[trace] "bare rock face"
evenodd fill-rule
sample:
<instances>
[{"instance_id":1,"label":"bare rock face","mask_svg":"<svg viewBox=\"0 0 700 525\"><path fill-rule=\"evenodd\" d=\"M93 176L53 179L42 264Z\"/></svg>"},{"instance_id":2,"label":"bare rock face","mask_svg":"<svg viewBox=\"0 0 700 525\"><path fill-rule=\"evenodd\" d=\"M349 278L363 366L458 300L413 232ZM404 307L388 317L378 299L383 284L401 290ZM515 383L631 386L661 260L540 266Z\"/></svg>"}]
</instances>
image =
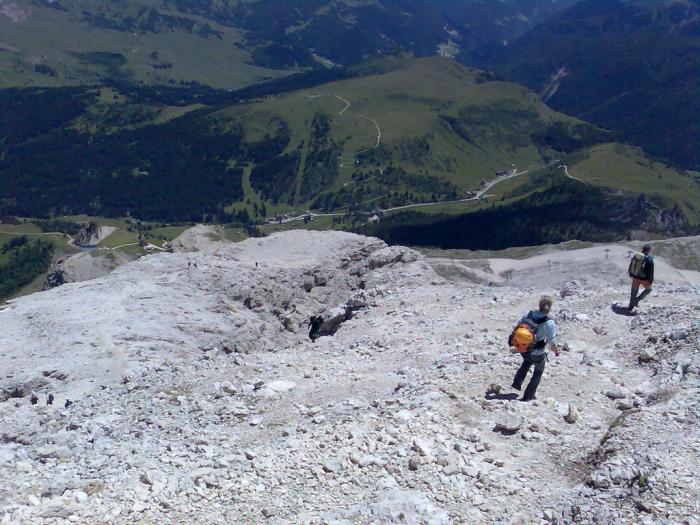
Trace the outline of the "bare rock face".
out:
<instances>
[{"instance_id":1,"label":"bare rock face","mask_svg":"<svg viewBox=\"0 0 700 525\"><path fill-rule=\"evenodd\" d=\"M656 352L654 348L648 347L650 348L644 347L646 348L642 348L639 354L639 362L644 363L649 362L654 360L656 356Z\"/></svg>"},{"instance_id":2,"label":"bare rock face","mask_svg":"<svg viewBox=\"0 0 700 525\"><path fill-rule=\"evenodd\" d=\"M75 237L74 241L78 246L85 245L89 245L94 243L100 236L100 228L93 220L83 225L83 226Z\"/></svg>"},{"instance_id":3,"label":"bare rock face","mask_svg":"<svg viewBox=\"0 0 700 525\"><path fill-rule=\"evenodd\" d=\"M502 414L495 420L494 430L506 433L516 433L524 425L524 421L522 417L512 414Z\"/></svg>"},{"instance_id":4,"label":"bare rock face","mask_svg":"<svg viewBox=\"0 0 700 525\"><path fill-rule=\"evenodd\" d=\"M626 391L619 387L616 387L605 392L606 397L612 400L618 400L626 398L628 394Z\"/></svg>"},{"instance_id":5,"label":"bare rock face","mask_svg":"<svg viewBox=\"0 0 700 525\"><path fill-rule=\"evenodd\" d=\"M560 296L563 298L571 297L576 295L581 286L579 282L575 280L566 283L564 287L560 290Z\"/></svg>"},{"instance_id":6,"label":"bare rock face","mask_svg":"<svg viewBox=\"0 0 700 525\"><path fill-rule=\"evenodd\" d=\"M229 243L224 234L223 227L212 225L197 225L185 231L170 243L170 247L172 251L177 253L190 252L213 252Z\"/></svg>"},{"instance_id":7,"label":"bare rock face","mask_svg":"<svg viewBox=\"0 0 700 525\"><path fill-rule=\"evenodd\" d=\"M67 283L80 282L94 279L105 276L124 264L131 262L133 258L119 251L106 254L81 252L60 258L51 265L43 289L47 290Z\"/></svg>"},{"instance_id":8,"label":"bare rock face","mask_svg":"<svg viewBox=\"0 0 700 525\"><path fill-rule=\"evenodd\" d=\"M413 262L418 259L418 255L415 251L400 247L393 246L380 249L372 254L369 258L369 268L373 270L382 267L400 262Z\"/></svg>"},{"instance_id":9,"label":"bare rock face","mask_svg":"<svg viewBox=\"0 0 700 525\"><path fill-rule=\"evenodd\" d=\"M487 395L492 395L496 396L500 394L502 390L502 386L500 384L492 383L488 387L487 391Z\"/></svg>"},{"instance_id":10,"label":"bare rock face","mask_svg":"<svg viewBox=\"0 0 700 525\"><path fill-rule=\"evenodd\" d=\"M660 257L654 290L633 318L604 306L627 295L626 246L610 246L609 260L599 247L559 251L552 247L532 258L479 260L473 267L484 280L452 274L449 282L438 278L419 253L350 233L292 231L237 243L222 243L213 251L152 254L103 276L25 297L0 305L0 523L236 523L381 524L518 523L683 523L696 513L699 438L700 372L698 305L692 272L677 272ZM523 403L505 389L523 360L502 348L514 323L543 293L556 294L572 279L582 279L576 293L556 300L552 314L571 350L549 360L534 403ZM310 341L308 320L322 316L321 336ZM643 347L654 353L653 361L639 362ZM510 270L518 279L490 280Z\"/></svg>"}]
</instances>

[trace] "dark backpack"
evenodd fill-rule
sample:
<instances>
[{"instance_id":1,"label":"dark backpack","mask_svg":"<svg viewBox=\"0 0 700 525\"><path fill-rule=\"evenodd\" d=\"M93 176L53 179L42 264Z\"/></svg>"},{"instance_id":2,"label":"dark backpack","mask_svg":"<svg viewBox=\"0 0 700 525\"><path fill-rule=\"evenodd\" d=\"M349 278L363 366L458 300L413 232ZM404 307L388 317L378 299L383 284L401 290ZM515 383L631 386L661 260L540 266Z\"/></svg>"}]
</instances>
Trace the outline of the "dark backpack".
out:
<instances>
[{"instance_id":1,"label":"dark backpack","mask_svg":"<svg viewBox=\"0 0 700 525\"><path fill-rule=\"evenodd\" d=\"M645 269L646 265L646 255L640 252L637 252L632 256L628 270L630 277L634 277L640 279L646 279L646 273Z\"/></svg>"}]
</instances>

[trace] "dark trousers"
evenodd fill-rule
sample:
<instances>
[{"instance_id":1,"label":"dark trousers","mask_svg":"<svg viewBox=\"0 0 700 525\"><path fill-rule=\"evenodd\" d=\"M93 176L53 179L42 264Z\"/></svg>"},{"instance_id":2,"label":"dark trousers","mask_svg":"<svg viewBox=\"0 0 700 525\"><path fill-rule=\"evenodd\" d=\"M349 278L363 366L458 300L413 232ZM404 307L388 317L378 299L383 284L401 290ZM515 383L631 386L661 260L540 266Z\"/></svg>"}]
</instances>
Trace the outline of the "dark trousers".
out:
<instances>
[{"instance_id":1,"label":"dark trousers","mask_svg":"<svg viewBox=\"0 0 700 525\"><path fill-rule=\"evenodd\" d=\"M647 296L652 292L652 283L647 280L641 280L637 278L633 278L631 291L630 302L628 308L630 311L634 308ZM638 291L640 286L644 286L644 291L638 295Z\"/></svg>"},{"instance_id":2,"label":"dark trousers","mask_svg":"<svg viewBox=\"0 0 700 525\"><path fill-rule=\"evenodd\" d=\"M524 393L523 398L527 400L534 398L542 376L544 371L546 360L546 354L531 356L529 352L522 354L523 362L522 364L516 373L513 381L513 385L516 389L520 390L531 366L534 365L534 370L533 375Z\"/></svg>"}]
</instances>

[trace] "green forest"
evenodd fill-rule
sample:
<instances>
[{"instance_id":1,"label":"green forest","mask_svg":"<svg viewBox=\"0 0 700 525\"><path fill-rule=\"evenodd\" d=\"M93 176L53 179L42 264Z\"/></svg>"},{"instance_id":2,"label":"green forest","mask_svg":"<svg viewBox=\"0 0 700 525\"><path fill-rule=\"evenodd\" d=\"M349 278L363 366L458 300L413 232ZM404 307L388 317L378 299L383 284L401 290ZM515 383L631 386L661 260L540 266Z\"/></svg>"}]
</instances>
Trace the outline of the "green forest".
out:
<instances>
[{"instance_id":1,"label":"green forest","mask_svg":"<svg viewBox=\"0 0 700 525\"><path fill-rule=\"evenodd\" d=\"M225 205L240 199L242 169L229 166L231 159L242 161L276 154L279 148L270 148L268 144L246 144L239 130L217 131L210 122L186 117L162 124L123 129L113 133L95 135L68 125L89 103L90 95L79 89L32 90L15 98L14 90L0 91L0 138L0 214L45 218L55 215L87 214L109 216L133 215L144 219L173 220L201 220L205 216L215 216L224 223L229 218L224 211ZM30 117L37 113L44 118L37 121ZM44 109L38 112L31 105Z\"/></svg>"},{"instance_id":2,"label":"green forest","mask_svg":"<svg viewBox=\"0 0 700 525\"><path fill-rule=\"evenodd\" d=\"M26 236L20 236L12 239L0 247L0 300L7 299L45 272L50 265L54 249L53 245L49 242L41 240L31 240Z\"/></svg>"},{"instance_id":3,"label":"green forest","mask_svg":"<svg viewBox=\"0 0 700 525\"><path fill-rule=\"evenodd\" d=\"M567 181L512 203L501 205L492 204L489 208L459 215L432 215L416 212L403 212L387 216L378 223L359 227L356 232L378 237L391 244L435 247L444 249L499 250L514 246L531 246L577 239L598 242L605 242L623 239L630 229L645 227L653 230L653 224L647 221L655 214L643 195L633 197L591 186L584 187L573 181ZM687 224L681 224L679 234L693 232Z\"/></svg>"}]
</instances>

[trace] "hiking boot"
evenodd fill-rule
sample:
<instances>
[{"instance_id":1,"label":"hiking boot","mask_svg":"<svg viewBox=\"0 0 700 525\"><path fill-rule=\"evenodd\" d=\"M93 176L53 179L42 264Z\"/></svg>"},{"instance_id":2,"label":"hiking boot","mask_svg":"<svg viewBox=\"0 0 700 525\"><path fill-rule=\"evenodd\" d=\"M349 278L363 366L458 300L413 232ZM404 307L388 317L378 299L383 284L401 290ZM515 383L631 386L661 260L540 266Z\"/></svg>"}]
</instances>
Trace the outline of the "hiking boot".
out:
<instances>
[{"instance_id":1,"label":"hiking boot","mask_svg":"<svg viewBox=\"0 0 700 525\"><path fill-rule=\"evenodd\" d=\"M537 396L532 396L528 397L524 396L519 400L523 402L527 402L538 399L535 397Z\"/></svg>"}]
</instances>

